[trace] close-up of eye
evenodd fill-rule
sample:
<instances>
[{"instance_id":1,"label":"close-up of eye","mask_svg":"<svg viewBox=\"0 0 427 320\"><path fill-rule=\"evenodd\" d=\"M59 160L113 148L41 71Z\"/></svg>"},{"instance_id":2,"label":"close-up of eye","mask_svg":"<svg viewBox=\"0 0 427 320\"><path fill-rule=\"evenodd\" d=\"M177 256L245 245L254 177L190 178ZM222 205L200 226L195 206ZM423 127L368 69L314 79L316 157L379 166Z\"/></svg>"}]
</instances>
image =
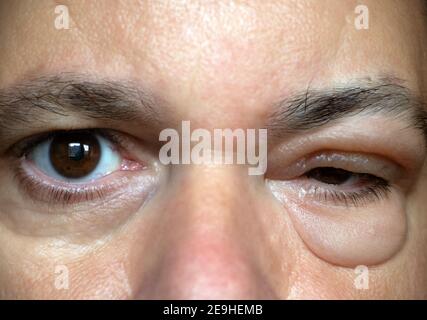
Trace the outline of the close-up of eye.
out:
<instances>
[{"instance_id":1,"label":"close-up of eye","mask_svg":"<svg viewBox=\"0 0 427 320\"><path fill-rule=\"evenodd\" d=\"M378 264L391 257L399 250L406 235L405 196L407 192L407 182L411 171L394 161L378 155L337 151L324 151L308 155L284 168L273 169L269 177L269 185L273 193L283 206L284 210L289 213L296 230L308 248L319 257L331 263L344 266L351 266L359 264Z\"/></svg>"},{"instance_id":2,"label":"close-up of eye","mask_svg":"<svg viewBox=\"0 0 427 320\"><path fill-rule=\"evenodd\" d=\"M311 170L303 176L319 185L314 187L314 191L319 199L328 200L339 202L339 201L356 206L360 201L367 200L379 200L387 195L390 186L387 181L371 174L359 173L352 172L338 168L330 167L319 167ZM325 187L325 190L320 190Z\"/></svg>"},{"instance_id":3,"label":"close-up of eye","mask_svg":"<svg viewBox=\"0 0 427 320\"><path fill-rule=\"evenodd\" d=\"M16 164L16 177L25 191L37 200L51 204L60 203L66 204L76 202L101 199L120 186L126 179L126 174L136 175L153 169L148 159L135 159L123 144L130 140L120 134L113 131L92 129L93 130L80 130L56 131L25 139L12 148L17 159Z\"/></svg>"},{"instance_id":4,"label":"close-up of eye","mask_svg":"<svg viewBox=\"0 0 427 320\"><path fill-rule=\"evenodd\" d=\"M386 184L386 182L372 175L360 173L356 173L341 169L332 167L319 167L309 171L305 175L307 178L315 180L325 184L332 185L347 186L356 184L357 187L361 183L366 182L368 183L374 181L382 182Z\"/></svg>"},{"instance_id":5,"label":"close-up of eye","mask_svg":"<svg viewBox=\"0 0 427 320\"><path fill-rule=\"evenodd\" d=\"M233 316L263 318L283 313L284 301L269 305L261 300L427 300L427 0L89 0L58 1L0 0L0 300L163 300L153 308L153 319L197 318ZM197 300L187 306L182 300ZM313 308L300 308L299 313Z\"/></svg>"},{"instance_id":6,"label":"close-up of eye","mask_svg":"<svg viewBox=\"0 0 427 320\"><path fill-rule=\"evenodd\" d=\"M311 156L305 157L284 170L281 168L268 177L273 180L282 180L289 183L296 183L299 196L310 196L317 201L328 203L339 206L351 206L356 207L360 205L368 205L373 202L385 200L394 186L402 175L403 168L386 159L377 156L326 151Z\"/></svg>"},{"instance_id":7,"label":"close-up of eye","mask_svg":"<svg viewBox=\"0 0 427 320\"><path fill-rule=\"evenodd\" d=\"M116 148L106 139L99 135L88 131L75 131L73 132L61 132L52 134L52 137L46 139L33 147L26 156L26 159L32 161L35 167L41 170L47 175L55 179L74 183L83 182L88 182L102 177L120 168L122 159Z\"/></svg>"}]
</instances>

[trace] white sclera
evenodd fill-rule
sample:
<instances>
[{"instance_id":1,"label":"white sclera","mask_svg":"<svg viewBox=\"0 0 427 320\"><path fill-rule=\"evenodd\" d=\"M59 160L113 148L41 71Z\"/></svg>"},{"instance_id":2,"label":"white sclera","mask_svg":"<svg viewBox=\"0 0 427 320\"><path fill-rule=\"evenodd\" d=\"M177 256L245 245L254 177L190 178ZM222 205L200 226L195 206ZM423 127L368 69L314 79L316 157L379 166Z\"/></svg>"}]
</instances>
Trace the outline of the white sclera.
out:
<instances>
[{"instance_id":1,"label":"white sclera","mask_svg":"<svg viewBox=\"0 0 427 320\"><path fill-rule=\"evenodd\" d=\"M29 153L28 157L34 164L37 168L50 177L57 180L70 183L87 183L93 181L109 174L119 169L122 161L120 154L113 149L111 142L99 135L95 135L100 145L100 159L94 170L86 176L79 178L68 178L63 176L57 172L51 163L49 153L51 144L53 139L49 139L40 143Z\"/></svg>"}]
</instances>

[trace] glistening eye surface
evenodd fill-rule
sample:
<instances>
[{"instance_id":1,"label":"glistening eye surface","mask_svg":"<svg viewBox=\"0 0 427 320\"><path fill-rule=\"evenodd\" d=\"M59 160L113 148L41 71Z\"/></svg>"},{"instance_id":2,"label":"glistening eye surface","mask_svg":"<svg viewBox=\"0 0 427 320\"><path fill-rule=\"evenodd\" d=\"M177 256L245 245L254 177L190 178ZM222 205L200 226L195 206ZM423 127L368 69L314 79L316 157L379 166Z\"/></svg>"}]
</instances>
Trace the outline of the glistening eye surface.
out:
<instances>
[{"instance_id":1,"label":"glistening eye surface","mask_svg":"<svg viewBox=\"0 0 427 320\"><path fill-rule=\"evenodd\" d=\"M90 131L66 131L52 134L51 137L34 146L26 157L33 162L35 166L41 170L47 175L58 180L77 183L80 182L86 182L100 178L118 169L119 169L122 159L120 154L109 141L100 135Z\"/></svg>"},{"instance_id":2,"label":"glistening eye surface","mask_svg":"<svg viewBox=\"0 0 427 320\"><path fill-rule=\"evenodd\" d=\"M25 136L10 145L2 160L2 179L8 184L10 193L0 193L0 203L9 208L6 214L0 215L0 222L19 234L43 236L65 236L74 241L82 238L89 239L99 238L121 225L139 209L140 209L155 191L162 171L151 149L144 141L124 132L107 128L48 131Z\"/></svg>"},{"instance_id":3,"label":"glistening eye surface","mask_svg":"<svg viewBox=\"0 0 427 320\"><path fill-rule=\"evenodd\" d=\"M144 156L134 157L130 151L135 148L135 141L130 137L113 130L100 129L56 131L25 139L16 145L14 149L18 161L15 165L16 177L22 190L38 201L49 204L66 204L103 199L117 192L124 192L131 180L140 178L144 179L144 187L149 184L147 178L152 177L153 172L149 170L154 162L147 153L141 152Z\"/></svg>"}]
</instances>

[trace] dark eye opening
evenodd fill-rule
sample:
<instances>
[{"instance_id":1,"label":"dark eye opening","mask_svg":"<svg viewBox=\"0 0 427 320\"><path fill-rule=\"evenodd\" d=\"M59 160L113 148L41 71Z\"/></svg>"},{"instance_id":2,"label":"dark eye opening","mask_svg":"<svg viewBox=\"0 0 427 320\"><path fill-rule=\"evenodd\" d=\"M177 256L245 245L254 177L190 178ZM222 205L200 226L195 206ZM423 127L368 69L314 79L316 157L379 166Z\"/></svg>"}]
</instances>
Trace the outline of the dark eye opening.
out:
<instances>
[{"instance_id":1,"label":"dark eye opening","mask_svg":"<svg viewBox=\"0 0 427 320\"><path fill-rule=\"evenodd\" d=\"M337 168L329 167L319 167L311 170L305 174L309 178L319 181L326 184L339 185L343 184L347 182L356 175L355 173L341 169Z\"/></svg>"}]
</instances>

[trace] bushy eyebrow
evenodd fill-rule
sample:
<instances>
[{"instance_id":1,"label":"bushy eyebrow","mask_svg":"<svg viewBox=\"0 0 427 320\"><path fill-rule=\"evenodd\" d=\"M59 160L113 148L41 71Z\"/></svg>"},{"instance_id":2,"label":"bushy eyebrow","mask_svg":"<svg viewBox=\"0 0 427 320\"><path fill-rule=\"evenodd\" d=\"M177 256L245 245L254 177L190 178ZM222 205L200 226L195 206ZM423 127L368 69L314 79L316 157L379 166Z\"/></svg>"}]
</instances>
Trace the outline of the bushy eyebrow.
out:
<instances>
[{"instance_id":1,"label":"bushy eyebrow","mask_svg":"<svg viewBox=\"0 0 427 320\"><path fill-rule=\"evenodd\" d=\"M98 79L90 80L83 75L64 73L60 75L40 77L26 81L15 86L0 90L0 129L12 127L18 123L30 124L33 120L44 121L47 112L63 116L74 114L90 118L107 120L128 121L139 119L143 119L147 121L158 121L158 113L155 107L154 96L147 91L143 91L131 82L103 80Z\"/></svg>"},{"instance_id":2,"label":"bushy eyebrow","mask_svg":"<svg viewBox=\"0 0 427 320\"><path fill-rule=\"evenodd\" d=\"M0 89L0 136L15 129L17 125L30 125L34 120L43 123L46 119L46 113L67 116L74 114L95 119L129 122L136 119L142 123L160 123L159 100L152 93L130 81L117 81L98 79L88 79L87 75L68 73L34 78L5 89ZM319 89L309 89L282 100L275 104L267 126L270 136L280 136L313 129L359 113L376 114L381 113L403 119L408 125L422 132L427 141L427 109L420 98L416 97L410 90L401 84L401 80L388 78L372 83L361 83L356 85Z\"/></svg>"},{"instance_id":3,"label":"bushy eyebrow","mask_svg":"<svg viewBox=\"0 0 427 320\"><path fill-rule=\"evenodd\" d=\"M394 117L402 118L408 125L422 132L427 139L427 110L425 104L406 87L398 83L397 79L389 80L385 79L375 83L338 87L330 89L309 89L304 92L283 100L276 104L270 118L268 127L272 135L279 136L317 128L341 119L363 113L367 115L380 113Z\"/></svg>"}]
</instances>

